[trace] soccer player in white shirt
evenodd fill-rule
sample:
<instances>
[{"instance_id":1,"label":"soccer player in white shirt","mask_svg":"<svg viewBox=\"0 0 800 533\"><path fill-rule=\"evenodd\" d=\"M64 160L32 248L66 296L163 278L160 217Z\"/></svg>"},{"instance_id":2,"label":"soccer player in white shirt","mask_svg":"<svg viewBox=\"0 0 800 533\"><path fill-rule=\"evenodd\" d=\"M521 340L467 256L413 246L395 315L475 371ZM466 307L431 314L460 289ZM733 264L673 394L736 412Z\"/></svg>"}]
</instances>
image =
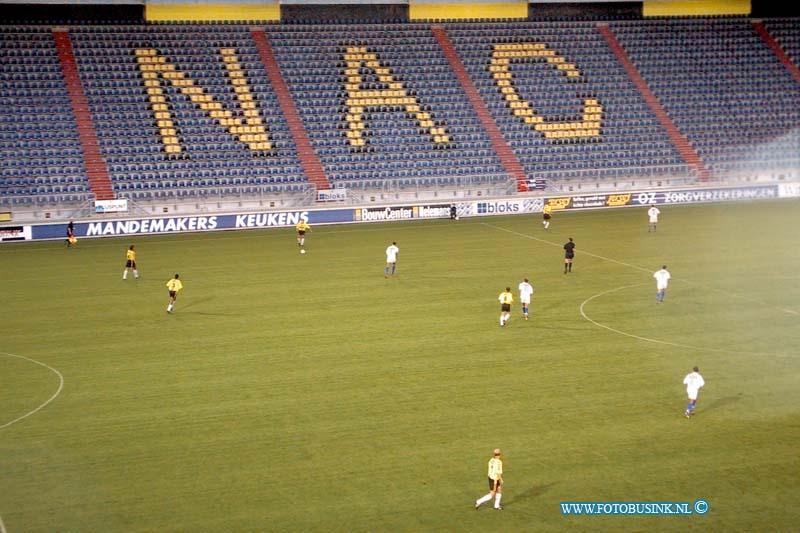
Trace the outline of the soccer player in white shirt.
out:
<instances>
[{"instance_id":1,"label":"soccer player in white shirt","mask_svg":"<svg viewBox=\"0 0 800 533\"><path fill-rule=\"evenodd\" d=\"M528 321L529 306L531 299L534 290L532 286L529 282L528 278L524 278L523 282L520 283L518 287L520 296L520 301L522 305L522 310L524 319Z\"/></svg>"},{"instance_id":2,"label":"soccer player in white shirt","mask_svg":"<svg viewBox=\"0 0 800 533\"><path fill-rule=\"evenodd\" d=\"M386 264L384 272L386 279L389 275L390 266L391 268L391 275L394 276L396 268L397 257L399 253L399 249L395 242L386 248Z\"/></svg>"},{"instance_id":3,"label":"soccer player in white shirt","mask_svg":"<svg viewBox=\"0 0 800 533\"><path fill-rule=\"evenodd\" d=\"M690 418L694 411L697 401L699 391L705 384L703 377L699 374L699 369L696 365L692 372L686 375L683 381L683 383L686 387L688 398L688 402L685 414L685 418Z\"/></svg>"},{"instance_id":4,"label":"soccer player in white shirt","mask_svg":"<svg viewBox=\"0 0 800 533\"><path fill-rule=\"evenodd\" d=\"M655 272L652 276L656 279L657 287L656 302L663 302L668 284L671 277L670 273L667 270L667 266L663 264L661 270Z\"/></svg>"},{"instance_id":5,"label":"soccer player in white shirt","mask_svg":"<svg viewBox=\"0 0 800 533\"><path fill-rule=\"evenodd\" d=\"M654 204L648 209L649 223L649 227L648 232L655 232L657 227L658 218L660 211Z\"/></svg>"}]
</instances>

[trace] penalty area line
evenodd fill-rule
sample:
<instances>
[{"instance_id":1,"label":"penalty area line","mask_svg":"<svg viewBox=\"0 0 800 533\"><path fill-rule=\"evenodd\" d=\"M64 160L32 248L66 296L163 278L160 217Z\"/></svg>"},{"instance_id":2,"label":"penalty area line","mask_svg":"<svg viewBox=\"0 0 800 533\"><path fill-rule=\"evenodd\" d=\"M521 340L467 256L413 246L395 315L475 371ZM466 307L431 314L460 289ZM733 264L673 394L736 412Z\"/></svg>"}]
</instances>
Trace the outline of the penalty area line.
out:
<instances>
[{"instance_id":1,"label":"penalty area line","mask_svg":"<svg viewBox=\"0 0 800 533\"><path fill-rule=\"evenodd\" d=\"M20 355L4 352L0 352L0 355L10 357L26 360L27 361L43 367L49 370L57 375L59 379L59 385L55 393L43 403L34 409L19 417L4 424L0 425L0 430L8 427L36 413L48 405L58 397L64 386L64 377L58 370L42 362ZM4 533L4 529L0 528L0 533ZM2 526L2 522L0 522L0 526Z\"/></svg>"}]
</instances>

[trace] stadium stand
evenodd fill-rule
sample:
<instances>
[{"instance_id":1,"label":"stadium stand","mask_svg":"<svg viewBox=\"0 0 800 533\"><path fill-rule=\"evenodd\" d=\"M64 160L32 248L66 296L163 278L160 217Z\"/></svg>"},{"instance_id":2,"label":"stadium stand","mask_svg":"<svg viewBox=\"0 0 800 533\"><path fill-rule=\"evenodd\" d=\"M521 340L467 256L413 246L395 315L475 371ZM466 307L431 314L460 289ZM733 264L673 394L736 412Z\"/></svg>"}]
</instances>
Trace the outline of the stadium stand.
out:
<instances>
[{"instance_id":1,"label":"stadium stand","mask_svg":"<svg viewBox=\"0 0 800 533\"><path fill-rule=\"evenodd\" d=\"M90 197L87 176L76 122L72 113L55 45L49 28L4 28L0 33L0 149L2 164L0 184L0 205L13 208L36 208L66 202L86 201Z\"/></svg>"},{"instance_id":2,"label":"stadium stand","mask_svg":"<svg viewBox=\"0 0 800 533\"><path fill-rule=\"evenodd\" d=\"M301 170L295 147L257 50L246 28L226 25L80 27L73 30L72 37L86 93L96 121L100 141L116 191L134 199L168 197L216 197L304 192L310 187Z\"/></svg>"},{"instance_id":3,"label":"stadium stand","mask_svg":"<svg viewBox=\"0 0 800 533\"><path fill-rule=\"evenodd\" d=\"M774 38L791 60L795 67L800 68L800 32L798 32L798 24L800 24L797 19L767 19L762 21L769 34Z\"/></svg>"},{"instance_id":4,"label":"stadium stand","mask_svg":"<svg viewBox=\"0 0 800 533\"><path fill-rule=\"evenodd\" d=\"M546 178L550 184L566 179L615 178L622 179L633 176L679 176L691 173L652 112L593 24L569 22L509 23L485 24L476 32L468 24L454 24L447 28L463 61L504 135L524 165L528 174Z\"/></svg>"},{"instance_id":5,"label":"stadium stand","mask_svg":"<svg viewBox=\"0 0 800 533\"><path fill-rule=\"evenodd\" d=\"M612 28L681 132L689 138L709 169L718 178L744 174L800 168L800 93L797 82L757 33L748 18L700 18L686 19L612 23ZM794 34L799 31L795 23Z\"/></svg>"},{"instance_id":6,"label":"stadium stand","mask_svg":"<svg viewBox=\"0 0 800 533\"><path fill-rule=\"evenodd\" d=\"M264 44L254 39L252 26L244 24L83 25L67 28L99 144L116 196L143 202L178 201L201 202L248 198L288 198L297 203L313 202L314 186L310 183L296 128L301 127L321 165L321 179L332 186L364 191L443 190L484 187L503 193L516 190L507 157L517 162L527 178L556 190L572 184L637 180L691 182L698 177L593 21L377 23L263 24ZM800 169L800 92L792 74L746 17L691 18L614 21L607 25L683 137L687 139L713 178ZM33 207L55 203L82 203L92 198L82 146L50 27L4 27L0 39L0 148L3 160L0 205ZM797 20L768 19L762 24L796 66L800 53ZM268 71L261 46L269 46L297 114L287 113ZM481 116L481 105L500 133L494 136ZM460 62L469 80L458 77L452 61Z\"/></svg>"}]
</instances>

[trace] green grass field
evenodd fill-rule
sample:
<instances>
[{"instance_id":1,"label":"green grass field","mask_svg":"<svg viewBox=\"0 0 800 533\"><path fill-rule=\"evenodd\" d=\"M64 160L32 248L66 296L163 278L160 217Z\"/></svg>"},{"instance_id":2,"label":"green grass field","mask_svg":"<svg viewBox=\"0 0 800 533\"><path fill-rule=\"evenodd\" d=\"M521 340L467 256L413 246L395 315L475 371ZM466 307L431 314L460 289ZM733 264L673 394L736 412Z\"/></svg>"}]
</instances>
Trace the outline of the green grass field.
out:
<instances>
[{"instance_id":1,"label":"green grass field","mask_svg":"<svg viewBox=\"0 0 800 533\"><path fill-rule=\"evenodd\" d=\"M301 257L290 229L87 240L68 251L60 241L0 246L0 290L3 312L0 341L0 517L8 533L94 531L531 531L535 530L682 531L791 531L800 524L798 442L800 438L800 209L796 201L663 208L658 233L648 235L645 209L557 214L549 231L543 231L538 215L386 224L314 227ZM561 516L561 501L690 501L708 500L711 510L703 516ZM502 447L505 463L504 511L473 510L473 500L486 493L486 464L494 447ZM535 286L531 321L522 321L517 303L509 326L499 328L497 296L507 284L515 288L524 276ZM694 419L685 419L683 377L697 364L706 380ZM653 272L666 263L674 276L664 304L655 304ZM166 280L179 271L185 287L171 316L166 314ZM121 281L127 245L135 243L142 279ZM383 278L384 249L394 239L401 249L396 278ZM563 275L562 245L570 235L578 245L573 274Z\"/></svg>"}]
</instances>

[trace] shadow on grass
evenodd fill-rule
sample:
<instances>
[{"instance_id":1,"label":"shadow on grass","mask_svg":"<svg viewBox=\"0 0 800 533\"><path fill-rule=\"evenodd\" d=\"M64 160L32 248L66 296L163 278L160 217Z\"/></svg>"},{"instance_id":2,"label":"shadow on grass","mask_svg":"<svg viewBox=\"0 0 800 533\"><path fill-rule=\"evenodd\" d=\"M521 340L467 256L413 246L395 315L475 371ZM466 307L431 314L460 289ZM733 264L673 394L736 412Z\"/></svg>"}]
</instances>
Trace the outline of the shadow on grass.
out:
<instances>
[{"instance_id":1,"label":"shadow on grass","mask_svg":"<svg viewBox=\"0 0 800 533\"><path fill-rule=\"evenodd\" d=\"M502 505L505 507L509 507L537 498L546 492L556 484L556 482L539 485L534 485L526 489L519 493L515 493L514 496L503 500Z\"/></svg>"},{"instance_id":2,"label":"shadow on grass","mask_svg":"<svg viewBox=\"0 0 800 533\"><path fill-rule=\"evenodd\" d=\"M243 316L239 313L225 313L192 309L197 306L200 306L214 300L213 296L196 300L192 300L183 306L179 300L176 304L176 311L183 313L181 314L207 316L232 317Z\"/></svg>"},{"instance_id":3,"label":"shadow on grass","mask_svg":"<svg viewBox=\"0 0 800 533\"><path fill-rule=\"evenodd\" d=\"M182 309L188 309L211 301L215 298L211 297L204 298L195 300L193 299L188 302L184 305L180 305ZM176 307L182 303L178 300L176 303Z\"/></svg>"},{"instance_id":4,"label":"shadow on grass","mask_svg":"<svg viewBox=\"0 0 800 533\"><path fill-rule=\"evenodd\" d=\"M744 397L744 393L738 393L737 395L720 398L708 403L701 411L707 412L726 407L733 404L739 401Z\"/></svg>"}]
</instances>

